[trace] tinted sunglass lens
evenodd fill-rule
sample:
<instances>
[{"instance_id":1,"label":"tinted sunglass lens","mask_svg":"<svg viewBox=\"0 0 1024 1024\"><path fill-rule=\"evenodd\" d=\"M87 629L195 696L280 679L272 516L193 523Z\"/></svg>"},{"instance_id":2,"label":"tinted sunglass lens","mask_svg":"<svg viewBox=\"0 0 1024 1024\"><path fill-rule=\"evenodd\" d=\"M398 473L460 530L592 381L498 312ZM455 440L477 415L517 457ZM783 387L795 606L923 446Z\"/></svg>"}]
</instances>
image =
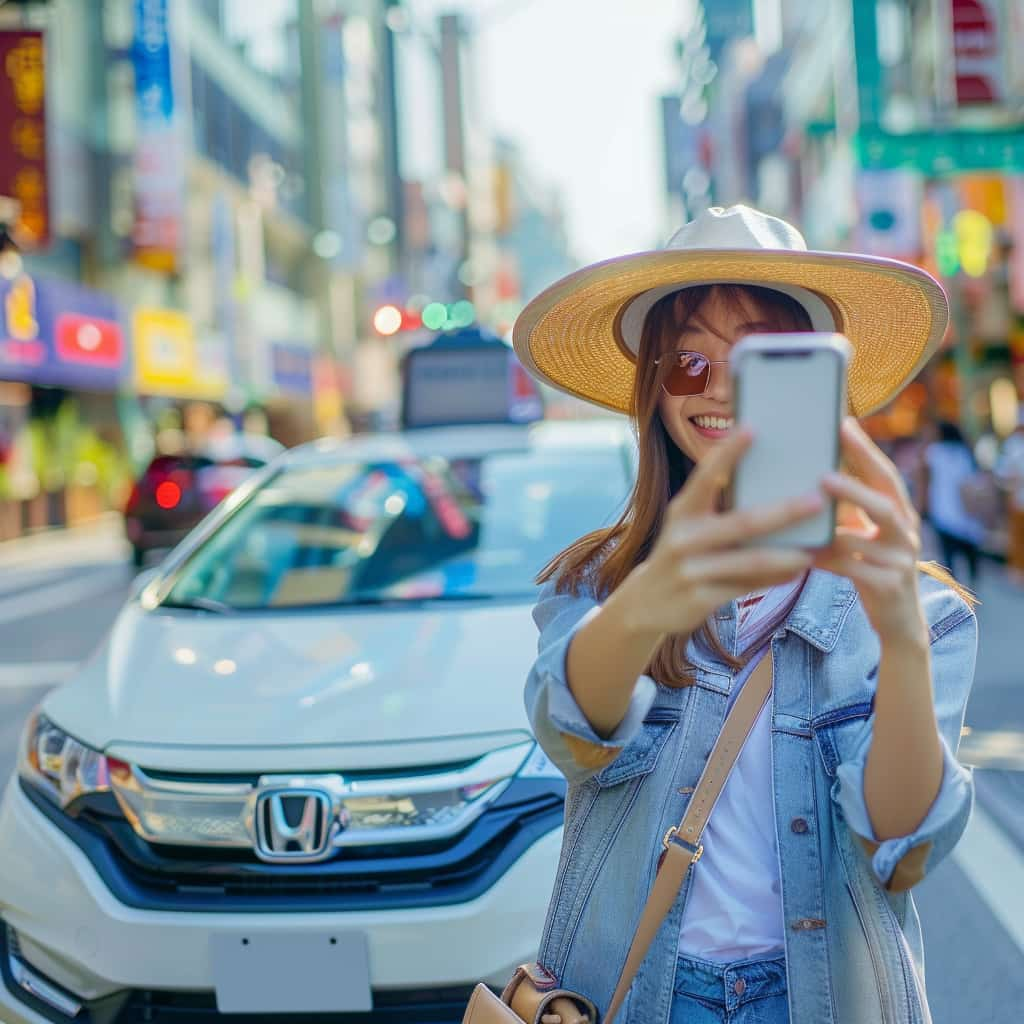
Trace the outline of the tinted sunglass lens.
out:
<instances>
[{"instance_id":1,"label":"tinted sunglass lens","mask_svg":"<svg viewBox=\"0 0 1024 1024\"><path fill-rule=\"evenodd\" d=\"M683 352L678 354L665 382L665 388L671 395L678 397L700 395L705 391L709 376L710 364L706 357L697 353Z\"/></svg>"}]
</instances>

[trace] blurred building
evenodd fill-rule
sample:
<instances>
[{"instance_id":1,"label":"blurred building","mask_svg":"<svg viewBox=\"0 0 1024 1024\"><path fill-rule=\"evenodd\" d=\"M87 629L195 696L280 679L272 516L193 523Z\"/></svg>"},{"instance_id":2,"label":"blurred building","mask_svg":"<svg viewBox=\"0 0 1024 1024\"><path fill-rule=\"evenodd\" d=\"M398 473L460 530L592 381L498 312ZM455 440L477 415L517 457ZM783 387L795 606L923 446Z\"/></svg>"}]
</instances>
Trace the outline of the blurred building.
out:
<instances>
[{"instance_id":1,"label":"blurred building","mask_svg":"<svg viewBox=\"0 0 1024 1024\"><path fill-rule=\"evenodd\" d=\"M0 501L41 497L29 514L34 525L61 518L42 492L63 493L74 470L54 472L53 464L84 462L58 438L91 432L123 460L122 477L147 457L162 428L175 425L196 440L222 420L259 408L274 435L289 443L346 427L345 404L355 405L353 367L375 291L399 270L401 199L388 3L339 0L252 3L232 0L51 0L27 5L7 3L0 12L6 76L0 83L0 117L22 142L0 162L0 221L9 222L22 250L0 259L0 290L5 318L0 350Z\"/></svg>"},{"instance_id":2,"label":"blurred building","mask_svg":"<svg viewBox=\"0 0 1024 1024\"><path fill-rule=\"evenodd\" d=\"M500 262L494 283L496 303L493 313L494 326L501 333L508 333L523 304L579 265L572 254L566 232L564 212L560 194L536 179L523 159L518 146L508 140L498 140L495 147L494 181L496 214L495 229Z\"/></svg>"},{"instance_id":3,"label":"blurred building","mask_svg":"<svg viewBox=\"0 0 1024 1024\"><path fill-rule=\"evenodd\" d=\"M117 503L131 477L159 446L201 442L207 434L259 422L284 443L394 423L401 353L428 333L477 321L504 329L523 298L569 268L558 203L530 179L517 154L492 139L474 78L474 21L456 13L418 22L414 6L391 0L10 0L0 6L0 120L14 144L0 154L0 499L0 532L58 521Z\"/></svg>"},{"instance_id":4,"label":"blurred building","mask_svg":"<svg viewBox=\"0 0 1024 1024\"><path fill-rule=\"evenodd\" d=\"M431 20L416 14L415 8L392 6L385 17L394 40L399 167L403 188L401 243L397 271L376 294L375 334L364 340L356 371L378 420L398 407L394 357L427 340L435 331L463 328L475 321L506 335L524 300L576 265L570 261L559 200L532 177L515 145L493 137L480 98L474 39L480 25L474 16L450 13Z\"/></svg>"},{"instance_id":5,"label":"blurred building","mask_svg":"<svg viewBox=\"0 0 1024 1024\"><path fill-rule=\"evenodd\" d=\"M877 436L895 438L912 435L935 415L960 421L972 438L989 432L999 438L1011 430L1024 389L1024 76L1019 56L1024 50L1024 5L991 0L764 0L726 17L717 3L704 3L682 50L714 57L712 73L701 75L701 60L681 59L681 96L697 94L696 111L674 149L693 153L684 174L709 181L708 203L748 201L800 223L811 248L853 250L916 262L943 280L951 300L953 326L942 352L924 376L871 424ZM711 32L713 17L731 26L728 32Z\"/></svg>"}]
</instances>

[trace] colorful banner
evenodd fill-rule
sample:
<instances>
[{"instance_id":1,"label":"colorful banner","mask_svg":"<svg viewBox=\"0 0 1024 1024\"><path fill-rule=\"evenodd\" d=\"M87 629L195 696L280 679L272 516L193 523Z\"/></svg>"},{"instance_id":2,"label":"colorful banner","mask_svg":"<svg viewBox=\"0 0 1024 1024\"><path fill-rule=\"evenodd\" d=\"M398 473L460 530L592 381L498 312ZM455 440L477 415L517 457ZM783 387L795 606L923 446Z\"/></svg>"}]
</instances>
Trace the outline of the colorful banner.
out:
<instances>
[{"instance_id":1,"label":"colorful banner","mask_svg":"<svg viewBox=\"0 0 1024 1024\"><path fill-rule=\"evenodd\" d=\"M218 400L226 394L229 383L223 359L217 358L216 345L200 345L191 320L187 315L173 310L157 309L138 309L133 320L134 381L138 392L145 395Z\"/></svg>"},{"instance_id":2,"label":"colorful banner","mask_svg":"<svg viewBox=\"0 0 1024 1024\"><path fill-rule=\"evenodd\" d=\"M116 390L123 376L124 362L123 334L118 307L109 297L63 281L32 278L25 273L11 280L0 279L0 309L2 313L0 340L0 379L23 381L36 384L104 391Z\"/></svg>"},{"instance_id":3,"label":"colorful banner","mask_svg":"<svg viewBox=\"0 0 1024 1024\"><path fill-rule=\"evenodd\" d=\"M183 218L184 186L180 133L177 128L173 88L167 0L135 0L135 25L132 52L135 80L137 136L135 154L135 214L133 241L136 262L155 270L172 273L178 268Z\"/></svg>"},{"instance_id":4,"label":"colorful banner","mask_svg":"<svg viewBox=\"0 0 1024 1024\"><path fill-rule=\"evenodd\" d=\"M20 208L14 234L18 244L28 248L37 248L48 243L50 236L49 195L47 171L45 47L43 33L37 31L3 30L0 34L0 195L16 200Z\"/></svg>"}]
</instances>

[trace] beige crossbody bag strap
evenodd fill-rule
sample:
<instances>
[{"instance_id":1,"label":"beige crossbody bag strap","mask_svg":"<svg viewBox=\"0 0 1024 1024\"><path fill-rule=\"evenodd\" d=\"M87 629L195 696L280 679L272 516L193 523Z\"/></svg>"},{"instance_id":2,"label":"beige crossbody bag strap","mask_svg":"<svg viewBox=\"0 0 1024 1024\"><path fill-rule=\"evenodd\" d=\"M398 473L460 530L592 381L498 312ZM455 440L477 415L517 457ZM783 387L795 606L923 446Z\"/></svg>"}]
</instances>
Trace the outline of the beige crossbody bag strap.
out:
<instances>
[{"instance_id":1,"label":"beige crossbody bag strap","mask_svg":"<svg viewBox=\"0 0 1024 1024\"><path fill-rule=\"evenodd\" d=\"M748 678L728 715L702 774L682 822L668 830L663 840L665 853L641 917L623 969L603 1024L612 1024L643 960L663 921L669 912L685 880L690 865L700 859L703 849L699 841L707 822L741 749L767 700L772 688L772 657L766 653Z\"/></svg>"}]
</instances>

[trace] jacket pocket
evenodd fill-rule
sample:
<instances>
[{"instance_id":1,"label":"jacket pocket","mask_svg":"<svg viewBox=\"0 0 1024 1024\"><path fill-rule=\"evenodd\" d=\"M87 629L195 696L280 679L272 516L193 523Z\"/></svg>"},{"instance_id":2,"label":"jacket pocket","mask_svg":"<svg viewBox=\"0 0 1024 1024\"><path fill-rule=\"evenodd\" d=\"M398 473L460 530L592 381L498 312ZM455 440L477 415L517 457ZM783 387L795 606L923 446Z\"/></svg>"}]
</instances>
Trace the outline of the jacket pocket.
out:
<instances>
[{"instance_id":1,"label":"jacket pocket","mask_svg":"<svg viewBox=\"0 0 1024 1024\"><path fill-rule=\"evenodd\" d=\"M811 729L816 739L826 772L830 778L835 777L838 765L855 757L867 721L873 710L873 700L865 700L837 708L820 715L811 722Z\"/></svg>"},{"instance_id":2,"label":"jacket pocket","mask_svg":"<svg viewBox=\"0 0 1024 1024\"><path fill-rule=\"evenodd\" d=\"M650 773L653 769L673 729L677 726L679 721L677 713L670 709L652 709L644 721L640 730L634 738L622 751L616 759L594 777L600 788L608 788Z\"/></svg>"}]
</instances>

